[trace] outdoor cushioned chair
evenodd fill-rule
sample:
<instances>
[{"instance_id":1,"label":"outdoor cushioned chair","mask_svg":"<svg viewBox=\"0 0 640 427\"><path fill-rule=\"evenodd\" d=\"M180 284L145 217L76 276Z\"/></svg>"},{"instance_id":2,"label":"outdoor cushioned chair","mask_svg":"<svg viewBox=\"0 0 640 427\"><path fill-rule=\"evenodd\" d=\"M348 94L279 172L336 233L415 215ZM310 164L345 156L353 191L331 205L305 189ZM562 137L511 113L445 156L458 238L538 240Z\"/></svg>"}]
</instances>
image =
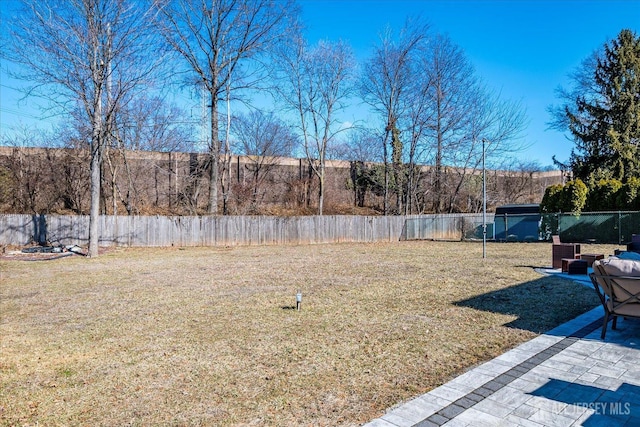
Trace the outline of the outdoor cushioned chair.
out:
<instances>
[{"instance_id":1,"label":"outdoor cushioned chair","mask_svg":"<svg viewBox=\"0 0 640 427\"><path fill-rule=\"evenodd\" d=\"M640 318L640 261L629 259L622 259L611 257L606 259L594 261L593 272L589 275L605 311L601 339L605 338L608 319L613 316L612 329L616 329L618 316Z\"/></svg>"},{"instance_id":2,"label":"outdoor cushioned chair","mask_svg":"<svg viewBox=\"0 0 640 427\"><path fill-rule=\"evenodd\" d=\"M552 268L557 269L562 267L562 259L568 258L573 259L580 259L580 255L581 249L580 244L574 243L561 243L559 235L552 235Z\"/></svg>"}]
</instances>

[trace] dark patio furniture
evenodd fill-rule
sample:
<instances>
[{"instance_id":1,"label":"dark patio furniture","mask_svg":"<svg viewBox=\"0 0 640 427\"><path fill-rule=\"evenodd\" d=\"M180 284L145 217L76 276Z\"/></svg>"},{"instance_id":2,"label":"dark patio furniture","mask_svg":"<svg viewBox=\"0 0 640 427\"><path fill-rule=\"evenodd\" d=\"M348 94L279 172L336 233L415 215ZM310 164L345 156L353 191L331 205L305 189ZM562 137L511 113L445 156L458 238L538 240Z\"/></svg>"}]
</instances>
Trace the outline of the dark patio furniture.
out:
<instances>
[{"instance_id":1,"label":"dark patio furniture","mask_svg":"<svg viewBox=\"0 0 640 427\"><path fill-rule=\"evenodd\" d=\"M582 275L586 275L588 271L588 264L586 260L577 259L571 258L563 258L562 261L562 272L565 272L571 275L577 274Z\"/></svg>"},{"instance_id":2,"label":"dark patio furniture","mask_svg":"<svg viewBox=\"0 0 640 427\"><path fill-rule=\"evenodd\" d=\"M574 243L564 243L560 242L559 236L555 235L552 238L552 268L557 269L562 268L562 260L567 258L576 259L580 259L580 244Z\"/></svg>"},{"instance_id":3,"label":"dark patio furniture","mask_svg":"<svg viewBox=\"0 0 640 427\"><path fill-rule=\"evenodd\" d=\"M633 234L631 240L631 242L627 244L627 251L640 253L640 234Z\"/></svg>"},{"instance_id":4,"label":"dark patio furniture","mask_svg":"<svg viewBox=\"0 0 640 427\"><path fill-rule=\"evenodd\" d=\"M600 254L589 253L585 254L581 254L581 259L587 261L588 265L588 267L592 267L593 263L597 260L604 259L604 254Z\"/></svg>"}]
</instances>

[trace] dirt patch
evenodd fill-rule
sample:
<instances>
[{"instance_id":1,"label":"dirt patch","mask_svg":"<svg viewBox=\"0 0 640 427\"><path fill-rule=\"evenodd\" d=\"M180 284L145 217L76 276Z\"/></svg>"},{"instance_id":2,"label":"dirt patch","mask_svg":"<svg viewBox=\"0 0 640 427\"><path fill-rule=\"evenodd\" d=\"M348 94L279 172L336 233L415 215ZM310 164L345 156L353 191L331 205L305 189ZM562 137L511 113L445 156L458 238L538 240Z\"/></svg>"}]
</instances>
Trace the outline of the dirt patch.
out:
<instances>
[{"instance_id":1,"label":"dirt patch","mask_svg":"<svg viewBox=\"0 0 640 427\"><path fill-rule=\"evenodd\" d=\"M4 246L0 251L0 261L45 261L54 260L70 256L84 256L87 252L86 248L75 247L73 251L66 248L54 251L44 247L44 250L40 251L40 247L35 246L19 247L14 247ZM101 255L107 254L115 250L115 248L107 247L100 247L98 253Z\"/></svg>"}]
</instances>

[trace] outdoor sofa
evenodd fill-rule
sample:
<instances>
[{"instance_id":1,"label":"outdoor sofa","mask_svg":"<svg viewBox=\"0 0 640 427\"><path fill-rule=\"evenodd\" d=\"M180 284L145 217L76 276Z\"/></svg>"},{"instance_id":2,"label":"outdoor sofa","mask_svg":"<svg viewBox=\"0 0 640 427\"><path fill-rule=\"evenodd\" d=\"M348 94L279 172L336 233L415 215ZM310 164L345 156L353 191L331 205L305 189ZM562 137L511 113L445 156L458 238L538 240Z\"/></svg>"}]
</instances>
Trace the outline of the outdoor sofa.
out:
<instances>
[{"instance_id":1,"label":"outdoor sofa","mask_svg":"<svg viewBox=\"0 0 640 427\"><path fill-rule=\"evenodd\" d=\"M604 317L601 338L605 338L608 321L612 318L612 330L617 328L617 318L621 316L627 318L640 318L640 255L633 252L627 252L617 256L613 256L600 260L593 261L593 272L589 275L604 309Z\"/></svg>"}]
</instances>

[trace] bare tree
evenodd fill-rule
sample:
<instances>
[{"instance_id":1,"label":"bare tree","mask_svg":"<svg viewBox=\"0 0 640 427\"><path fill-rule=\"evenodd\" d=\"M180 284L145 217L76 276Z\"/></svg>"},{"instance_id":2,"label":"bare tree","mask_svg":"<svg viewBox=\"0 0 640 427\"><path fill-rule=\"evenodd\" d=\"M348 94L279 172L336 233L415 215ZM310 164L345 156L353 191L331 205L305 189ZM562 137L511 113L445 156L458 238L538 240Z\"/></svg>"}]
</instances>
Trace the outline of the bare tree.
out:
<instances>
[{"instance_id":1,"label":"bare tree","mask_svg":"<svg viewBox=\"0 0 640 427\"><path fill-rule=\"evenodd\" d=\"M91 196L89 238L89 256L98 256L98 218L100 211L101 177L101 167L104 151L109 138L110 126L118 110L129 98L134 89L147 80L156 62L146 55L153 45L149 30L150 16L140 3L127 0L71 0L63 3L52 0L23 0L25 8L17 20L13 21L11 31L12 41L9 59L22 66L15 76L33 83L29 93L46 97L54 108L81 113L88 126L90 146ZM155 59L161 59L156 50Z\"/></svg>"},{"instance_id":2,"label":"bare tree","mask_svg":"<svg viewBox=\"0 0 640 427\"><path fill-rule=\"evenodd\" d=\"M372 163L373 162L381 162L382 156L379 147L376 143L380 141L379 130L367 128L357 128L349 132L346 144L344 159L355 161Z\"/></svg>"},{"instance_id":3,"label":"bare tree","mask_svg":"<svg viewBox=\"0 0 640 427\"><path fill-rule=\"evenodd\" d=\"M312 48L308 47L301 37L297 37L292 45L286 46L280 50L281 57L279 63L279 82L278 91L286 106L298 115L300 132L305 153L310 166L318 180L318 214L323 215L325 184L325 163L329 145L336 135L344 130L338 120L338 113L346 107L346 102L353 93L355 78L355 62L353 54L349 46L341 41L333 43L322 41Z\"/></svg>"},{"instance_id":4,"label":"bare tree","mask_svg":"<svg viewBox=\"0 0 640 427\"><path fill-rule=\"evenodd\" d=\"M71 150L60 147L59 142L67 139L66 128L57 129L51 132L24 127L17 129L9 135L0 136L0 146L12 147L7 156L0 158L0 188L0 203L5 206L5 212L40 214L75 212L73 213L84 214L89 187L88 174L87 149ZM26 148L34 146L40 147L32 150Z\"/></svg>"},{"instance_id":5,"label":"bare tree","mask_svg":"<svg viewBox=\"0 0 640 427\"><path fill-rule=\"evenodd\" d=\"M251 178L251 193L250 200L251 210L255 212L257 208L259 194L262 186L270 173L283 157L291 156L293 150L299 143L297 138L286 124L271 113L267 113L255 110L247 114L240 114L235 117L232 123L232 133L235 137L233 148L236 153L247 156L248 162L245 166Z\"/></svg>"},{"instance_id":6,"label":"bare tree","mask_svg":"<svg viewBox=\"0 0 640 427\"><path fill-rule=\"evenodd\" d=\"M498 198L500 204L513 203L533 203L542 199L544 195L544 188L536 188L534 175L542 169L539 163L535 161L520 160L515 158L508 158L500 165L499 170L502 176L501 178L500 193Z\"/></svg>"},{"instance_id":7,"label":"bare tree","mask_svg":"<svg viewBox=\"0 0 640 427\"><path fill-rule=\"evenodd\" d=\"M123 141L126 149L168 152L193 152L194 131L193 122L186 121L184 111L175 105L168 104L161 98L157 96L140 96L130 102L125 111L118 115Z\"/></svg>"},{"instance_id":8,"label":"bare tree","mask_svg":"<svg viewBox=\"0 0 640 427\"><path fill-rule=\"evenodd\" d=\"M485 155L488 161L523 148L515 142L525 123L525 113L518 103L501 100L499 94L493 93L486 89L475 73L474 69L462 50L446 36L439 35L432 41L422 57L421 70L428 84L424 89L427 95L423 98L428 106L425 115L429 130L425 138L435 154L434 195L433 208L434 212L454 211L455 201L467 175L480 167L482 159L482 139L486 140ZM446 189L445 166L449 166L450 176L454 178ZM449 198L445 206L445 193Z\"/></svg>"},{"instance_id":9,"label":"bare tree","mask_svg":"<svg viewBox=\"0 0 640 427\"><path fill-rule=\"evenodd\" d=\"M277 2L266 0L164 0L159 2L159 12L158 27L165 39L185 62L189 75L193 77L188 83L205 89L209 97L210 125L210 173L209 214L216 214L218 210L219 157L221 153L219 103L226 102L230 91L239 91L255 86L263 76L260 72L260 58L271 50L273 45L286 38L289 31L296 28L297 7L292 0Z\"/></svg>"},{"instance_id":10,"label":"bare tree","mask_svg":"<svg viewBox=\"0 0 640 427\"><path fill-rule=\"evenodd\" d=\"M109 132L110 138L104 157L107 165L106 170L109 174L112 206L111 213L117 216L119 202L123 205L128 215L140 213L138 207L141 201L140 194L140 180L132 169L129 158L130 150L173 151L192 151L193 141L193 128L184 119L184 112L176 106L168 105L161 97L141 95L130 101L119 113L113 122ZM171 173L154 165L154 172L166 175ZM156 179L156 189L158 184Z\"/></svg>"},{"instance_id":11,"label":"bare tree","mask_svg":"<svg viewBox=\"0 0 640 427\"><path fill-rule=\"evenodd\" d=\"M409 142L407 156L405 202L404 201L405 214L416 213L423 213L425 205L417 199L424 199L425 192L420 194L420 184L424 175L423 170L420 165L426 164L431 152L431 147L424 142L429 130L429 106L428 92L426 89L431 85L428 76L425 78L418 77L414 79L414 84L409 97L409 106L407 110L407 118L404 131ZM413 71L416 76L422 76L418 69Z\"/></svg>"},{"instance_id":12,"label":"bare tree","mask_svg":"<svg viewBox=\"0 0 640 427\"><path fill-rule=\"evenodd\" d=\"M2 145L13 147L11 154L4 165L6 180L5 184L12 195L11 202L11 209L16 212L33 214L48 213L58 200L57 194L52 191L52 185L53 177L51 172L53 167L48 161L47 151L43 150L33 156L26 156L22 148L31 144L46 145L45 139L49 139L44 132L33 132L25 127L18 132L9 137L3 138Z\"/></svg>"},{"instance_id":13,"label":"bare tree","mask_svg":"<svg viewBox=\"0 0 640 427\"><path fill-rule=\"evenodd\" d=\"M354 206L359 207L364 207L367 193L371 190L376 191L379 184L376 180L376 175L380 168L378 166L381 159L381 154L379 148L379 142L381 138L378 130L363 128L357 128L350 131L345 145L343 158L350 160L350 179L347 186L353 190L354 202Z\"/></svg>"},{"instance_id":14,"label":"bare tree","mask_svg":"<svg viewBox=\"0 0 640 427\"><path fill-rule=\"evenodd\" d=\"M429 33L429 26L418 19L414 21L408 21L396 40L390 29L382 34L379 45L372 56L367 62L364 71L360 92L363 98L384 120L384 135L382 143L384 168L384 210L385 216L389 211L389 147L391 152L393 171L397 190L401 183L403 148L400 136L400 121L404 119L407 111L411 89L415 87L415 80L421 77L414 72L413 64ZM399 194L398 200L402 199Z\"/></svg>"}]
</instances>

